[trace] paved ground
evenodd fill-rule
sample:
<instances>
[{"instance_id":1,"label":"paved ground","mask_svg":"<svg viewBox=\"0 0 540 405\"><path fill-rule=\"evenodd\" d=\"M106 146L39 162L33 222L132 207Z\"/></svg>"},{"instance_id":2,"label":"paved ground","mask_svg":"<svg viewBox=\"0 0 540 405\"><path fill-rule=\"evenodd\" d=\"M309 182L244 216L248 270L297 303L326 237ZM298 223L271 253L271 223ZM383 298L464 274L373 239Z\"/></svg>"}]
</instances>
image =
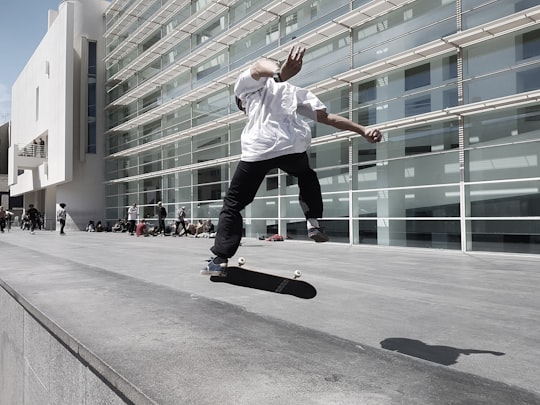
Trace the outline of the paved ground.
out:
<instances>
[{"instance_id":1,"label":"paved ground","mask_svg":"<svg viewBox=\"0 0 540 405\"><path fill-rule=\"evenodd\" d=\"M245 239L239 253L248 259L246 267L287 275L300 268L304 280L315 285L319 293L312 301L210 282L198 274L213 240L166 237L137 238L125 234L69 233L65 238L47 230L33 235L17 230L0 235L0 278L115 369L158 403L219 403L422 404L462 403L540 404L540 324L540 256L489 254L465 254L449 251L353 246L299 242L270 242Z\"/></svg>"}]
</instances>

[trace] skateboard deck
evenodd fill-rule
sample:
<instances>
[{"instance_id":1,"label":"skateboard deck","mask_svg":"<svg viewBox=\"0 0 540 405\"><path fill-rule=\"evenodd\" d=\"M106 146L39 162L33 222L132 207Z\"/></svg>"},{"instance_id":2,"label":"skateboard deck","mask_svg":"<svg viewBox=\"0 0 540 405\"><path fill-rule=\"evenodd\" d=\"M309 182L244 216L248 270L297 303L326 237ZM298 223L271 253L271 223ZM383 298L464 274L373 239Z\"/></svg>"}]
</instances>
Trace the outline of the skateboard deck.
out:
<instances>
[{"instance_id":1,"label":"skateboard deck","mask_svg":"<svg viewBox=\"0 0 540 405\"><path fill-rule=\"evenodd\" d=\"M300 280L249 270L243 267L231 266L227 266L227 276L211 276L210 279L212 282L223 283L282 294L292 295L299 298L308 299L314 298L317 293L315 287L308 283Z\"/></svg>"}]
</instances>

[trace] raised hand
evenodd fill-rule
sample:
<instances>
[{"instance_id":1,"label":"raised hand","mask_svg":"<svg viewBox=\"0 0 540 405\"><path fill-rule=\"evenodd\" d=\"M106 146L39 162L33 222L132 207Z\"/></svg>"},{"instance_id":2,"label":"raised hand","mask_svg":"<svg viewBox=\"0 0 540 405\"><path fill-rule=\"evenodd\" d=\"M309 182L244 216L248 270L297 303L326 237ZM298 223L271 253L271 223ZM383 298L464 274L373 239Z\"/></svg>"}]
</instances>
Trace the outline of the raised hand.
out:
<instances>
[{"instance_id":1,"label":"raised hand","mask_svg":"<svg viewBox=\"0 0 540 405\"><path fill-rule=\"evenodd\" d=\"M302 67L303 58L306 48L304 47L296 47L292 46L290 50L288 56L286 60L281 67L280 72L281 77L284 82L299 73Z\"/></svg>"}]
</instances>

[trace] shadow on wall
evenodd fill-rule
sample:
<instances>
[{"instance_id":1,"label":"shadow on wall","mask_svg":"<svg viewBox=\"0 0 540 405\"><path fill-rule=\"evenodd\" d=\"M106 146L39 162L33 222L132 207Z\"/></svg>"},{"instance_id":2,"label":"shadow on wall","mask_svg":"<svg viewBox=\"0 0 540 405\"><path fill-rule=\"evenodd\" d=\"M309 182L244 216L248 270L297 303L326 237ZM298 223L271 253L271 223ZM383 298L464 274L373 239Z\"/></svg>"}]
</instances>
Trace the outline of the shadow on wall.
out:
<instances>
[{"instance_id":1,"label":"shadow on wall","mask_svg":"<svg viewBox=\"0 0 540 405\"><path fill-rule=\"evenodd\" d=\"M505 353L493 351L472 349L462 349L448 346L432 345L425 344L422 341L404 338L388 338L380 342L382 348L425 360L447 366L455 364L460 355L483 354L489 354L497 356L505 355Z\"/></svg>"}]
</instances>

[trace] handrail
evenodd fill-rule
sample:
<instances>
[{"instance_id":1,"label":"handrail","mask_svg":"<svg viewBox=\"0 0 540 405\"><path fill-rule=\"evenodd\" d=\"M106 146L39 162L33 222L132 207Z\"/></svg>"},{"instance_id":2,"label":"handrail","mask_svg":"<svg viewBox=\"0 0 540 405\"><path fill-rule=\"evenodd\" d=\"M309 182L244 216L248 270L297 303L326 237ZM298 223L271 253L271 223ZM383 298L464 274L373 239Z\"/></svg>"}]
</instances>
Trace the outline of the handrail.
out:
<instances>
[{"instance_id":1,"label":"handrail","mask_svg":"<svg viewBox=\"0 0 540 405\"><path fill-rule=\"evenodd\" d=\"M17 144L18 151L17 156L28 157L46 158L45 149L45 144L37 144L31 143L29 144Z\"/></svg>"}]
</instances>

